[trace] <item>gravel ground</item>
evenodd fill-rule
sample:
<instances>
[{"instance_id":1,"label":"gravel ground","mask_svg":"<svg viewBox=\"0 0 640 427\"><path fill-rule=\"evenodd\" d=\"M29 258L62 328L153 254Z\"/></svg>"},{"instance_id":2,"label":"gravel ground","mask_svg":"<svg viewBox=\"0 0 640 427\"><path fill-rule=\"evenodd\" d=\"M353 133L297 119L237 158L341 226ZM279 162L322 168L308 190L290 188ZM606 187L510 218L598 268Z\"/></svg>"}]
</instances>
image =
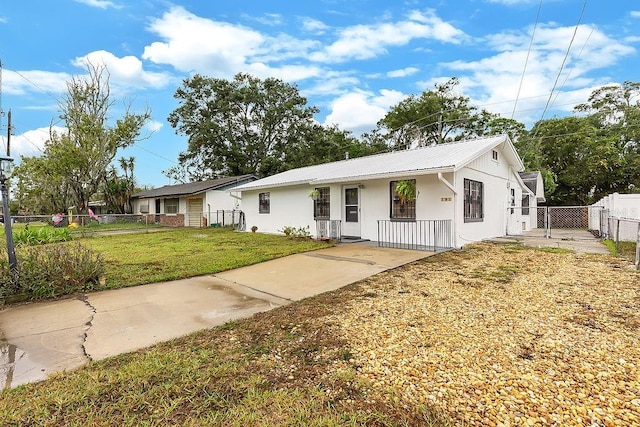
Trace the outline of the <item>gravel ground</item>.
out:
<instances>
[{"instance_id":1,"label":"gravel ground","mask_svg":"<svg viewBox=\"0 0 640 427\"><path fill-rule=\"evenodd\" d=\"M373 384L372 389L399 390L407 405L426 403L442 408L459 425L487 426L522 425L581 426L640 425L640 275L627 264L608 256L550 252L511 245L481 244L433 257L384 273L362 282L360 297L351 300L344 312L330 319L351 343L353 358L349 361L359 376Z\"/></svg>"}]
</instances>

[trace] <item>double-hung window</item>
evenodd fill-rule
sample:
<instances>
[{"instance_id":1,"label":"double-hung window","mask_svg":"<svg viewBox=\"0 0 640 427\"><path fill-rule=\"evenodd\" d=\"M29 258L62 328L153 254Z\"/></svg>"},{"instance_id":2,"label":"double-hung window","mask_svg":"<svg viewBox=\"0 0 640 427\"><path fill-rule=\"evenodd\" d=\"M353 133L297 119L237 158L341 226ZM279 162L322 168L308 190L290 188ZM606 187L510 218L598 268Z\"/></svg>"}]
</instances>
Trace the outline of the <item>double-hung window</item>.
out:
<instances>
[{"instance_id":1,"label":"double-hung window","mask_svg":"<svg viewBox=\"0 0 640 427\"><path fill-rule=\"evenodd\" d=\"M259 213L262 214L269 214L270 212L270 193L268 192L262 192L264 193L259 193Z\"/></svg>"},{"instance_id":2,"label":"double-hung window","mask_svg":"<svg viewBox=\"0 0 640 427\"><path fill-rule=\"evenodd\" d=\"M177 214L179 209L179 199L177 198L172 198L170 199L165 199L164 202L164 213L167 214Z\"/></svg>"},{"instance_id":3,"label":"double-hung window","mask_svg":"<svg viewBox=\"0 0 640 427\"><path fill-rule=\"evenodd\" d=\"M330 187L319 187L321 188L316 188L317 192L314 201L314 220L326 220L330 219Z\"/></svg>"},{"instance_id":4,"label":"double-hung window","mask_svg":"<svg viewBox=\"0 0 640 427\"><path fill-rule=\"evenodd\" d=\"M483 192L483 184L484 183L468 179L464 179L464 222L482 222L484 217L483 212L483 201L484 197Z\"/></svg>"}]
</instances>

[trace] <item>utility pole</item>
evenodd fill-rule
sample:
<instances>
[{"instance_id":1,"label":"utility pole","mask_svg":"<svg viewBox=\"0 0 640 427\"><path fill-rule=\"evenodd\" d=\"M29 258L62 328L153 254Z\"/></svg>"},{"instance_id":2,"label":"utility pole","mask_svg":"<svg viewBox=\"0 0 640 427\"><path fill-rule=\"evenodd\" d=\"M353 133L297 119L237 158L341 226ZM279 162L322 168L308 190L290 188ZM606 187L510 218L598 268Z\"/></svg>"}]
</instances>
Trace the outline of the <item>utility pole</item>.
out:
<instances>
[{"instance_id":1,"label":"utility pole","mask_svg":"<svg viewBox=\"0 0 640 427\"><path fill-rule=\"evenodd\" d=\"M5 174L5 169L9 168L13 159L10 158L0 157L0 193L2 194L3 212L3 217L6 239L9 265L11 274L15 277L15 275L17 268L17 262L14 245L13 236L12 237L11 217L9 207L9 192L6 182L8 178Z\"/></svg>"},{"instance_id":2,"label":"utility pole","mask_svg":"<svg viewBox=\"0 0 640 427\"><path fill-rule=\"evenodd\" d=\"M442 144L443 142L442 131L443 133L443 111L441 107L438 120L438 135L437 144Z\"/></svg>"},{"instance_id":3,"label":"utility pole","mask_svg":"<svg viewBox=\"0 0 640 427\"><path fill-rule=\"evenodd\" d=\"M7 249L10 272L13 278L17 280L17 261L12 232L11 215L9 205L9 190L7 184L8 177L4 174L9 171L13 159L9 157L10 151L9 142L12 130L11 123L11 113L9 112L8 118L7 141L7 157L0 157L0 194L2 195L3 219L6 238ZM0 59L0 116L4 114L1 103L2 89L2 63Z\"/></svg>"},{"instance_id":4,"label":"utility pole","mask_svg":"<svg viewBox=\"0 0 640 427\"><path fill-rule=\"evenodd\" d=\"M6 153L7 157L11 158L10 153L10 142L12 131L11 110L9 110L7 115L8 121L7 141Z\"/></svg>"}]
</instances>

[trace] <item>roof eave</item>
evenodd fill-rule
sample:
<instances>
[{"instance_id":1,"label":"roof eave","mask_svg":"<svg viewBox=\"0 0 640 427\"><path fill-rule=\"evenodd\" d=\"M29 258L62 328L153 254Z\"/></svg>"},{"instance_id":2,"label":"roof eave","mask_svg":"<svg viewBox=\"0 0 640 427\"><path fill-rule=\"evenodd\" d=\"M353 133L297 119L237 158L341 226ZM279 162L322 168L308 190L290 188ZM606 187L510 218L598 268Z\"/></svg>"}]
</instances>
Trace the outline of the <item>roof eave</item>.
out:
<instances>
[{"instance_id":1,"label":"roof eave","mask_svg":"<svg viewBox=\"0 0 640 427\"><path fill-rule=\"evenodd\" d=\"M445 167L427 169L422 169L399 171L391 173L384 173L360 175L351 177L343 177L339 179L330 178L332 179L315 180L309 183L312 184L320 184L345 183L349 183L379 179L392 178L397 178L410 176L427 175L452 172L454 171L454 166L447 166Z\"/></svg>"}]
</instances>

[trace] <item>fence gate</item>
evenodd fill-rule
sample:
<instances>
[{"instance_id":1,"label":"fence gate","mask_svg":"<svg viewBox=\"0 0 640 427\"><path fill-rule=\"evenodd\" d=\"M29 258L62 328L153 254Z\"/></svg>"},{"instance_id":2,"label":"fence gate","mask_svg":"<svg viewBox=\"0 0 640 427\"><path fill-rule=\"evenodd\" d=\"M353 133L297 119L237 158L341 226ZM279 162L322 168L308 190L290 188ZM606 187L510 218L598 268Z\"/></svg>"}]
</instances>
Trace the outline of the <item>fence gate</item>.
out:
<instances>
[{"instance_id":1,"label":"fence gate","mask_svg":"<svg viewBox=\"0 0 640 427\"><path fill-rule=\"evenodd\" d=\"M538 229L545 230L545 237L562 237L562 230L582 230L589 231L598 236L603 234L603 226L606 226L606 221L603 221L603 208L596 206L559 206L555 207L537 207L536 224Z\"/></svg>"}]
</instances>

